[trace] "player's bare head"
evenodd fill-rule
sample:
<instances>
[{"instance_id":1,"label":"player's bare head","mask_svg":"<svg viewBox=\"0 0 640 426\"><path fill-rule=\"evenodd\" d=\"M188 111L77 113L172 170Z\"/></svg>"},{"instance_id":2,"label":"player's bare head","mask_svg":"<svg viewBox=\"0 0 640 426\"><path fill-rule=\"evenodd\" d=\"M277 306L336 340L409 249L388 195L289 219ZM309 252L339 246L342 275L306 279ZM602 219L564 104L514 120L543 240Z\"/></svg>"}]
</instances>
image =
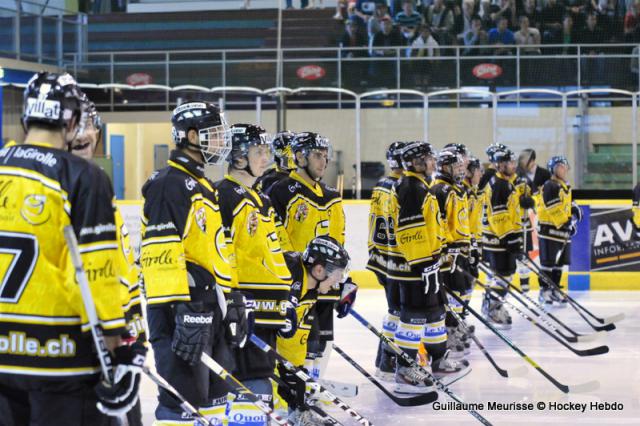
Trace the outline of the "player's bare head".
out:
<instances>
[{"instance_id":1,"label":"player's bare head","mask_svg":"<svg viewBox=\"0 0 640 426\"><path fill-rule=\"evenodd\" d=\"M173 139L179 149L190 151L200 154L198 157L203 164L217 165L223 162L231 149L229 128L223 114L215 104L202 101L191 101L182 104L175 109L172 114L172 133Z\"/></svg>"},{"instance_id":2,"label":"player's bare head","mask_svg":"<svg viewBox=\"0 0 640 426\"><path fill-rule=\"evenodd\" d=\"M36 129L51 132L61 132L64 141L68 146L77 135L82 133L83 129L81 117L82 113L82 100L84 95L71 75L67 73L60 74L44 72L34 74L28 83L24 92L22 123L26 132Z\"/></svg>"},{"instance_id":3,"label":"player's bare head","mask_svg":"<svg viewBox=\"0 0 640 426\"><path fill-rule=\"evenodd\" d=\"M264 173L272 161L271 138L261 126L250 124L234 124L231 128L231 142L232 148L228 158L230 170L235 170L245 172L253 178L258 178Z\"/></svg>"},{"instance_id":4,"label":"player's bare head","mask_svg":"<svg viewBox=\"0 0 640 426\"><path fill-rule=\"evenodd\" d=\"M570 167L569 163L566 157L562 156L555 156L548 160L547 166L550 172L553 176L561 180L566 181Z\"/></svg>"},{"instance_id":5,"label":"player's bare head","mask_svg":"<svg viewBox=\"0 0 640 426\"><path fill-rule=\"evenodd\" d=\"M421 141L409 142L403 149L401 154L402 160L402 164L405 170L417 173L421 173L427 175L431 175L435 170L435 151L429 143Z\"/></svg>"},{"instance_id":6,"label":"player's bare head","mask_svg":"<svg viewBox=\"0 0 640 426\"><path fill-rule=\"evenodd\" d=\"M291 147L297 168L303 171L313 180L320 181L325 174L328 164L332 157L332 148L328 139L314 132L301 132L296 135L291 143Z\"/></svg>"},{"instance_id":7,"label":"player's bare head","mask_svg":"<svg viewBox=\"0 0 640 426\"><path fill-rule=\"evenodd\" d=\"M516 159L515 154L509 148L497 151L493 154L492 161L495 164L497 171L508 177L513 175L516 170Z\"/></svg>"},{"instance_id":8,"label":"player's bare head","mask_svg":"<svg viewBox=\"0 0 640 426\"><path fill-rule=\"evenodd\" d=\"M335 239L329 236L319 236L310 241L302 255L302 259L308 272L313 280L317 283L319 293L325 294L345 279L348 273L350 264L350 259L349 255L342 245Z\"/></svg>"},{"instance_id":9,"label":"player's bare head","mask_svg":"<svg viewBox=\"0 0 640 426\"><path fill-rule=\"evenodd\" d=\"M72 153L88 160L93 158L98 144L100 142L102 129L102 122L94 103L85 95L83 98L81 119L83 123L83 132L77 134L75 138L70 145L70 149Z\"/></svg>"}]
</instances>

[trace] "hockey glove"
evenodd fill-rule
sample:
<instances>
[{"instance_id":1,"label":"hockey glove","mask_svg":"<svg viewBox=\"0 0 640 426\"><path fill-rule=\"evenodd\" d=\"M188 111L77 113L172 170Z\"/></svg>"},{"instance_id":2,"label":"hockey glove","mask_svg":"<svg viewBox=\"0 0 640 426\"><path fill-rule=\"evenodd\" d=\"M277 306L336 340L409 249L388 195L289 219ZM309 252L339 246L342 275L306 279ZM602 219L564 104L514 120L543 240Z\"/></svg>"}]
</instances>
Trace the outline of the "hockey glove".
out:
<instances>
[{"instance_id":1,"label":"hockey glove","mask_svg":"<svg viewBox=\"0 0 640 426\"><path fill-rule=\"evenodd\" d=\"M435 264L425 268L422 273L422 279L425 284L425 294L437 294L440 289L439 277L440 271L440 266L437 262Z\"/></svg>"},{"instance_id":2,"label":"hockey glove","mask_svg":"<svg viewBox=\"0 0 640 426\"><path fill-rule=\"evenodd\" d=\"M114 351L112 364L114 368L113 381L112 383L101 381L95 388L98 400L97 407L101 412L109 416L120 417L126 414L138 401L139 387L141 379L142 369L145 359L147 349L141 342L136 342L131 345L125 345L117 347Z\"/></svg>"},{"instance_id":3,"label":"hockey glove","mask_svg":"<svg viewBox=\"0 0 640 426\"><path fill-rule=\"evenodd\" d=\"M523 243L521 236L516 234L513 234L506 237L506 247L507 251L516 255L517 256L523 252L522 242Z\"/></svg>"},{"instance_id":4,"label":"hockey glove","mask_svg":"<svg viewBox=\"0 0 640 426\"><path fill-rule=\"evenodd\" d=\"M571 207L571 215L573 219L577 222L581 222L583 218L583 214L581 208L574 202L572 202Z\"/></svg>"},{"instance_id":5,"label":"hockey glove","mask_svg":"<svg viewBox=\"0 0 640 426\"><path fill-rule=\"evenodd\" d=\"M471 242L469 254L469 263L471 267L477 267L480 261L480 249L479 249L477 241L474 239L472 239Z\"/></svg>"},{"instance_id":6,"label":"hockey glove","mask_svg":"<svg viewBox=\"0 0 640 426\"><path fill-rule=\"evenodd\" d=\"M302 407L306 404L305 403L306 383L300 379L292 372L283 367L279 362L278 364L278 374L284 383L285 384L278 384L278 393L283 400L287 402L288 406L291 410ZM308 374L305 368L302 369Z\"/></svg>"},{"instance_id":7,"label":"hockey glove","mask_svg":"<svg viewBox=\"0 0 640 426\"><path fill-rule=\"evenodd\" d=\"M337 315L338 318L342 318L346 317L349 313L352 307L355 302L358 288L357 284L354 283L350 277L341 284L341 293L339 301L336 307Z\"/></svg>"},{"instance_id":8,"label":"hockey glove","mask_svg":"<svg viewBox=\"0 0 640 426\"><path fill-rule=\"evenodd\" d=\"M175 305L175 329L173 334L172 347L172 351L179 357L191 365L195 365L199 360L202 353L206 347L210 342L213 326L213 312L202 312L204 309L203 304L199 302L192 303L179 303Z\"/></svg>"},{"instance_id":9,"label":"hockey glove","mask_svg":"<svg viewBox=\"0 0 640 426\"><path fill-rule=\"evenodd\" d=\"M533 209L535 206L535 202L533 198L527 195L521 195L519 200L520 206L521 208L526 209Z\"/></svg>"},{"instance_id":10,"label":"hockey glove","mask_svg":"<svg viewBox=\"0 0 640 426\"><path fill-rule=\"evenodd\" d=\"M227 340L230 344L232 348L240 348L244 347L248 337L253 331L254 320L253 309L255 305L255 301L248 299L239 291L232 291L229 295L227 301L227 313L224 320L226 327Z\"/></svg>"},{"instance_id":11,"label":"hockey glove","mask_svg":"<svg viewBox=\"0 0 640 426\"><path fill-rule=\"evenodd\" d=\"M298 303L297 298L290 296L289 300L281 304L281 315L285 317L285 324L278 332L279 336L286 339L294 336L297 330L297 314L296 310Z\"/></svg>"}]
</instances>

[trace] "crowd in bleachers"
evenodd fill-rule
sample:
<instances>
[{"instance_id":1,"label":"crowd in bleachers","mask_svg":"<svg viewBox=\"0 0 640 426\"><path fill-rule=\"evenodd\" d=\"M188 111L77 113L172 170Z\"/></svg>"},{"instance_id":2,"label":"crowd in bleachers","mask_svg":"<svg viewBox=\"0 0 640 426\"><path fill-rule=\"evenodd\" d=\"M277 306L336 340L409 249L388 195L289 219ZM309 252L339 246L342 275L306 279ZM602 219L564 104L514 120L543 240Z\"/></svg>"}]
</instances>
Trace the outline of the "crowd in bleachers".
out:
<instances>
[{"instance_id":1,"label":"crowd in bleachers","mask_svg":"<svg viewBox=\"0 0 640 426\"><path fill-rule=\"evenodd\" d=\"M521 45L521 54L541 54L538 44L570 45L576 44L640 43L640 0L358 0L354 2L339 0L335 18L345 21L345 32L339 43L344 47L369 47L362 52L346 51L347 56L374 56L395 55L394 51L380 49L386 46L407 46L403 53L407 56L433 56L439 54L439 46L464 45L464 55L483 55L490 54L507 55L515 53L513 46ZM598 46L589 48L589 53L597 53L602 50ZM561 54L564 49L559 46L554 51Z\"/></svg>"}]
</instances>

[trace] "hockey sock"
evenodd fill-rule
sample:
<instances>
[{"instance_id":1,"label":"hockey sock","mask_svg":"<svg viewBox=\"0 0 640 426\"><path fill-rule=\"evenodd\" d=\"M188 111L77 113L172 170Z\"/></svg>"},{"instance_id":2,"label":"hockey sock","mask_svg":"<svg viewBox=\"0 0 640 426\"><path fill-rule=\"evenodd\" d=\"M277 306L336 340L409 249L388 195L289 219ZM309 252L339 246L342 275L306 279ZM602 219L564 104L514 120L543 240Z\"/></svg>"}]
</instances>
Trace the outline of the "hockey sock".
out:
<instances>
[{"instance_id":1,"label":"hockey sock","mask_svg":"<svg viewBox=\"0 0 640 426\"><path fill-rule=\"evenodd\" d=\"M382 329L382 334L386 337L392 341L394 341L400 319L398 315L395 315L391 313L387 313L383 318ZM377 352L375 365L379 368L382 356L382 351L386 349L380 341Z\"/></svg>"},{"instance_id":2,"label":"hockey sock","mask_svg":"<svg viewBox=\"0 0 640 426\"><path fill-rule=\"evenodd\" d=\"M318 380L323 378L325 372L329 361L332 349L332 344L327 344L321 356L314 359L313 364L313 370L309 370L312 372L311 376Z\"/></svg>"},{"instance_id":3,"label":"hockey sock","mask_svg":"<svg viewBox=\"0 0 640 426\"><path fill-rule=\"evenodd\" d=\"M402 348L413 360L417 355L419 346L425 323L424 319L418 318L411 320L411 323L400 320L395 336L395 340L399 347ZM398 364L406 367L409 366L401 357L398 357Z\"/></svg>"},{"instance_id":4,"label":"hockey sock","mask_svg":"<svg viewBox=\"0 0 640 426\"><path fill-rule=\"evenodd\" d=\"M444 319L433 322L427 322L424 327L423 335L421 340L424 345L427 352L430 355L432 360L437 360L443 357L446 351L447 334L447 330Z\"/></svg>"}]
</instances>

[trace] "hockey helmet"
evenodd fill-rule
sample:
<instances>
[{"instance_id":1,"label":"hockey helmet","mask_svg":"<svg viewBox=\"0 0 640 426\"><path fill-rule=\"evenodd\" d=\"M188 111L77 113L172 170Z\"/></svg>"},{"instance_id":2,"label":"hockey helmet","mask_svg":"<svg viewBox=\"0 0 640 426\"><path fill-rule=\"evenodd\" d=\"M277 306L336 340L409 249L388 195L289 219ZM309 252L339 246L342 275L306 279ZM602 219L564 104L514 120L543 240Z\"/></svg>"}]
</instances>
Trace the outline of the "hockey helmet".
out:
<instances>
[{"instance_id":1,"label":"hockey helmet","mask_svg":"<svg viewBox=\"0 0 640 426\"><path fill-rule=\"evenodd\" d=\"M223 114L216 104L208 102L186 102L174 109L171 120L172 124L172 136L174 141L179 148L191 148L200 150L206 164L215 165L222 163L231 150L231 143L229 129ZM198 134L198 145L190 143L188 139L189 130L195 130Z\"/></svg>"},{"instance_id":2,"label":"hockey helmet","mask_svg":"<svg viewBox=\"0 0 640 426\"><path fill-rule=\"evenodd\" d=\"M407 144L404 142L398 141L392 143L388 148L386 152L386 157L388 165L391 169L395 169L402 168L402 159L401 157L402 151Z\"/></svg>"},{"instance_id":3,"label":"hockey helmet","mask_svg":"<svg viewBox=\"0 0 640 426\"><path fill-rule=\"evenodd\" d=\"M422 157L431 156L435 156L436 154L431 144L422 141L408 142L405 147L402 149L401 156L403 167L408 170L412 166L411 162L415 159Z\"/></svg>"},{"instance_id":4,"label":"hockey helmet","mask_svg":"<svg viewBox=\"0 0 640 426\"><path fill-rule=\"evenodd\" d=\"M507 148L503 150L497 150L493 153L491 161L496 164L506 162L515 161L516 159L515 153L508 148Z\"/></svg>"},{"instance_id":5,"label":"hockey helmet","mask_svg":"<svg viewBox=\"0 0 640 426\"><path fill-rule=\"evenodd\" d=\"M298 152L302 152L305 157L308 157L309 153L314 150L326 150L327 152L328 160L331 160L332 154L332 146L327 138L313 132L303 132L301 133L297 133L291 143L291 147L295 160L295 154Z\"/></svg>"},{"instance_id":6,"label":"hockey helmet","mask_svg":"<svg viewBox=\"0 0 640 426\"><path fill-rule=\"evenodd\" d=\"M471 155L466 145L459 143L450 143L446 145L445 145L443 149L454 152L463 157Z\"/></svg>"},{"instance_id":7,"label":"hockey helmet","mask_svg":"<svg viewBox=\"0 0 640 426\"><path fill-rule=\"evenodd\" d=\"M493 157L494 154L498 151L504 150L508 149L507 146L501 143L493 143L486 148L485 152L490 162L494 162Z\"/></svg>"},{"instance_id":8,"label":"hockey helmet","mask_svg":"<svg viewBox=\"0 0 640 426\"><path fill-rule=\"evenodd\" d=\"M78 133L81 133L83 124L81 118L83 93L78 86L74 78L68 73L59 74L46 72L35 73L29 81L24 91L24 97L22 119L23 126L26 132L31 124L43 125L55 129L62 129L67 128L74 118L79 128Z\"/></svg>"},{"instance_id":9,"label":"hockey helmet","mask_svg":"<svg viewBox=\"0 0 640 426\"><path fill-rule=\"evenodd\" d=\"M280 169L291 170L296 168L291 144L296 134L290 131L283 131L276 134L273 139L271 146L275 161L277 165Z\"/></svg>"},{"instance_id":10,"label":"hockey helmet","mask_svg":"<svg viewBox=\"0 0 640 426\"><path fill-rule=\"evenodd\" d=\"M319 264L325 267L328 275L337 270L342 269L345 276L348 272L350 264L350 256L344 247L337 240L332 237L326 235L324 236L319 236L310 241L302 255L302 260L309 268Z\"/></svg>"},{"instance_id":11,"label":"hockey helmet","mask_svg":"<svg viewBox=\"0 0 640 426\"><path fill-rule=\"evenodd\" d=\"M553 156L548 160L547 167L549 171L553 174L555 173L555 167L560 164L564 164L565 166L569 167L569 163L567 158L563 156Z\"/></svg>"},{"instance_id":12,"label":"hockey helmet","mask_svg":"<svg viewBox=\"0 0 640 426\"><path fill-rule=\"evenodd\" d=\"M479 159L475 157L469 157L469 162L467 166L467 170L471 173L473 173L481 168L481 164Z\"/></svg>"}]
</instances>

